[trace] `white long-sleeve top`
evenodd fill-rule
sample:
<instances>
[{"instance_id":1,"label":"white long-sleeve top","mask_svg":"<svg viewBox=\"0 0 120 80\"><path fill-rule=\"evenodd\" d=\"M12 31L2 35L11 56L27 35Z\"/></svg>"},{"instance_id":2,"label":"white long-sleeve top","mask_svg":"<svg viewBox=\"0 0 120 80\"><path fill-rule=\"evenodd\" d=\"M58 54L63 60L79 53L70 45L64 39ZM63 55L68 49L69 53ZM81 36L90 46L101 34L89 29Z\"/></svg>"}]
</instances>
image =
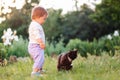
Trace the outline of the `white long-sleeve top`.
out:
<instances>
[{"instance_id":1,"label":"white long-sleeve top","mask_svg":"<svg viewBox=\"0 0 120 80\"><path fill-rule=\"evenodd\" d=\"M36 39L40 38L40 40L41 38L44 43L45 45L45 36L44 31L42 27L38 22L32 21L29 26L28 32L29 34L29 43L35 43L39 44Z\"/></svg>"}]
</instances>

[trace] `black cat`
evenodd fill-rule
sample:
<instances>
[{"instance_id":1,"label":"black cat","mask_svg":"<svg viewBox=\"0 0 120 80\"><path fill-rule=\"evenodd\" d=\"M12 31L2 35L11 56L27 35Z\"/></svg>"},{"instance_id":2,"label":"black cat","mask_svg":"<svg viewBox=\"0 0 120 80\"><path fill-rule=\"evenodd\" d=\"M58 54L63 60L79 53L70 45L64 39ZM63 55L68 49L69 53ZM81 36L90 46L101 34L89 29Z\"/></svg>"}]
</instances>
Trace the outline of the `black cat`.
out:
<instances>
[{"instance_id":1,"label":"black cat","mask_svg":"<svg viewBox=\"0 0 120 80\"><path fill-rule=\"evenodd\" d=\"M68 70L72 69L72 62L77 56L77 50L71 50L73 51L68 51L70 52L60 54L58 58L58 63L57 67L58 71L63 70Z\"/></svg>"}]
</instances>

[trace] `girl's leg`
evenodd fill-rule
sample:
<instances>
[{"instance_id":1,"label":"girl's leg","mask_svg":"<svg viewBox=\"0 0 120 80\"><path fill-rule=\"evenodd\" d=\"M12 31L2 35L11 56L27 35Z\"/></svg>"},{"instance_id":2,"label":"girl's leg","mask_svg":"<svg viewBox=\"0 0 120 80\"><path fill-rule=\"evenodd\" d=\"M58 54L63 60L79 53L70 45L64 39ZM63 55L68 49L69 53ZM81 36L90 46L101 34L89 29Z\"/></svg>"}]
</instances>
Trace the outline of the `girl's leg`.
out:
<instances>
[{"instance_id":1,"label":"girl's leg","mask_svg":"<svg viewBox=\"0 0 120 80\"><path fill-rule=\"evenodd\" d=\"M31 74L35 74L33 73L37 74L35 73L39 74L38 73L40 74L40 72L39 72L43 65L44 61L44 50L40 49L40 46L37 44L30 44L28 47L28 49L29 53L32 58L34 62L33 66L33 70Z\"/></svg>"},{"instance_id":2,"label":"girl's leg","mask_svg":"<svg viewBox=\"0 0 120 80\"><path fill-rule=\"evenodd\" d=\"M38 76L43 76L41 75L42 73L40 71L41 67L42 68L44 61L44 53L40 53L40 55L39 55L34 59L33 70L31 74L31 76L35 76L33 75ZM41 52L41 51L40 50L40 52Z\"/></svg>"},{"instance_id":3,"label":"girl's leg","mask_svg":"<svg viewBox=\"0 0 120 80\"><path fill-rule=\"evenodd\" d=\"M33 71L31 72L39 72L39 68L33 68Z\"/></svg>"},{"instance_id":4,"label":"girl's leg","mask_svg":"<svg viewBox=\"0 0 120 80\"><path fill-rule=\"evenodd\" d=\"M34 60L33 68L34 69L32 70L37 72L41 70L39 69L42 69L44 62L44 50L39 50L39 55L36 56Z\"/></svg>"}]
</instances>

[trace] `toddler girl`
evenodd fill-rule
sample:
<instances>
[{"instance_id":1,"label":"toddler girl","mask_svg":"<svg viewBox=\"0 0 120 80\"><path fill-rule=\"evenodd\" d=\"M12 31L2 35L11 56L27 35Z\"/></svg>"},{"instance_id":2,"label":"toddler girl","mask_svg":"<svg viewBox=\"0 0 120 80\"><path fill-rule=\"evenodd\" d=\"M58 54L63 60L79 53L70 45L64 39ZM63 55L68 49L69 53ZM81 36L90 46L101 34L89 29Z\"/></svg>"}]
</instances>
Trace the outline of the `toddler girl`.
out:
<instances>
[{"instance_id":1,"label":"toddler girl","mask_svg":"<svg viewBox=\"0 0 120 80\"><path fill-rule=\"evenodd\" d=\"M31 74L31 76L39 76L41 75L41 71L43 66L44 60L44 56L45 42L45 36L44 31L42 27L42 25L45 21L48 15L47 11L42 7L38 6L37 6L33 8L31 14L31 18L32 20L29 26L28 32L29 34L29 40L28 51L30 55L34 62L33 66L33 70Z\"/></svg>"}]
</instances>

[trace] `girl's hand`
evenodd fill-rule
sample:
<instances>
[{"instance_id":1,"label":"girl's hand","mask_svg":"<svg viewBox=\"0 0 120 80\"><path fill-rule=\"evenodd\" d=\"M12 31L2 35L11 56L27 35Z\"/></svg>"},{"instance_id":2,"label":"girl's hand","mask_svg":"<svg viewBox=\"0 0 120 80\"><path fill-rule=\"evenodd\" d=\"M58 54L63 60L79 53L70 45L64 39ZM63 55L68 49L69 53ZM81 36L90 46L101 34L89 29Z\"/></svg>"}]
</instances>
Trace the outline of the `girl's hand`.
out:
<instances>
[{"instance_id":1,"label":"girl's hand","mask_svg":"<svg viewBox=\"0 0 120 80\"><path fill-rule=\"evenodd\" d=\"M43 39L38 38L37 40L38 44L39 42L40 48L45 49L45 45L42 40Z\"/></svg>"},{"instance_id":2,"label":"girl's hand","mask_svg":"<svg viewBox=\"0 0 120 80\"><path fill-rule=\"evenodd\" d=\"M45 49L45 44L44 43L40 43L40 48Z\"/></svg>"}]
</instances>

